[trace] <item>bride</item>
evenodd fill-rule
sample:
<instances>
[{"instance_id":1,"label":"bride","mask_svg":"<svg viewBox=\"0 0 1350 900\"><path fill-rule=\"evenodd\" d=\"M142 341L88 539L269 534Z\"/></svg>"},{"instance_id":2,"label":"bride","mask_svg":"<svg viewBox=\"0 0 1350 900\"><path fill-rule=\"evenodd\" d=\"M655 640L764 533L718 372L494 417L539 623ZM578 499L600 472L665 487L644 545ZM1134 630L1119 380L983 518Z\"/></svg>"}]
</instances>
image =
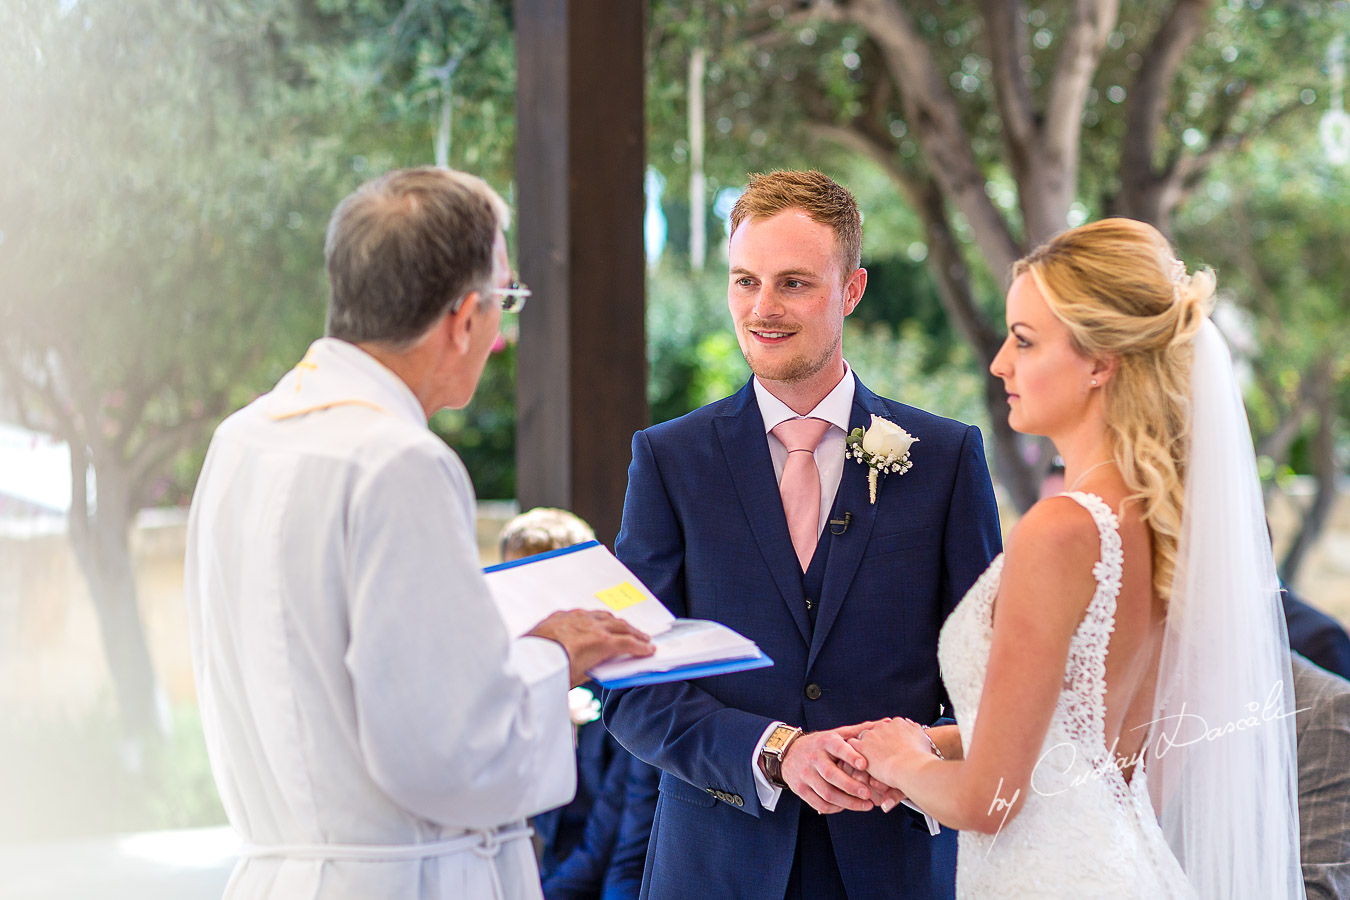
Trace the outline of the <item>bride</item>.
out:
<instances>
[{"instance_id":1,"label":"bride","mask_svg":"<svg viewBox=\"0 0 1350 900\"><path fill-rule=\"evenodd\" d=\"M1065 462L1066 492L1037 503L1017 524L1006 547L951 615L942 631L938 655L958 725L926 729L900 718L878 724L854 740L873 779L895 788L942 823L960 830L957 891L963 897L1301 898L1290 665L1248 426L1226 346L1208 317L1215 285L1208 269L1190 274L1155 228L1132 220L1108 219L1067 231L1017 263L1007 299L1008 336L990 368L1008 390L1010 426L1021 432L1049 436Z\"/></svg>"}]
</instances>

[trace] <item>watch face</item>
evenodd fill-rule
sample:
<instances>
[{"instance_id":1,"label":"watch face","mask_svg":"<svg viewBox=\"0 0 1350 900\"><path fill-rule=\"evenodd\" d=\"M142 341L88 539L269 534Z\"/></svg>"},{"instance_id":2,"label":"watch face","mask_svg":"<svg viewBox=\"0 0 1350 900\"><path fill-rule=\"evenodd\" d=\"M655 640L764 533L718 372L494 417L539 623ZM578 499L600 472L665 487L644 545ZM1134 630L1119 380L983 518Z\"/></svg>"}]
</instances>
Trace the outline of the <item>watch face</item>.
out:
<instances>
[{"instance_id":1,"label":"watch face","mask_svg":"<svg viewBox=\"0 0 1350 900\"><path fill-rule=\"evenodd\" d=\"M776 728L766 742L764 750L775 752L781 751L784 746L795 732L785 727Z\"/></svg>"}]
</instances>

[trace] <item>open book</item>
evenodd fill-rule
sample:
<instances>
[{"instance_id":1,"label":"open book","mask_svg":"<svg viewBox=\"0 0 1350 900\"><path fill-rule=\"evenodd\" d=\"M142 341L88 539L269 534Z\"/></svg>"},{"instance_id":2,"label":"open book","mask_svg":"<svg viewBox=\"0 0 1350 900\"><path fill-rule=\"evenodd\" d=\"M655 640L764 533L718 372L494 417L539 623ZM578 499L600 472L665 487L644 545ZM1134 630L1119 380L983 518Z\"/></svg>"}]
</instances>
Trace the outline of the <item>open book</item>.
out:
<instances>
[{"instance_id":1,"label":"open book","mask_svg":"<svg viewBox=\"0 0 1350 900\"><path fill-rule=\"evenodd\" d=\"M607 689L674 681L764 667L774 664L752 641L727 626L708 620L676 619L643 583L601 544L593 541L484 569L486 580L503 618L513 636L521 636L553 612L571 609L603 610L623 619L651 636L656 649L652 656L643 658L626 657L601 664L586 673Z\"/></svg>"}]
</instances>

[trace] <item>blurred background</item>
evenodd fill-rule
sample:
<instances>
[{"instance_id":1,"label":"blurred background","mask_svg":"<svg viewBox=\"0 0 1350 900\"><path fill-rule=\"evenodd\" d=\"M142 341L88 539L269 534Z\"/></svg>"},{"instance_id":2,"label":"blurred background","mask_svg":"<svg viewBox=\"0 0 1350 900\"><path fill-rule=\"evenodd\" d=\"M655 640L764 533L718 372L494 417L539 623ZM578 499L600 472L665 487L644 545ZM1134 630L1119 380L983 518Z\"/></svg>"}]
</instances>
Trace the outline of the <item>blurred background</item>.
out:
<instances>
[{"instance_id":1,"label":"blurred background","mask_svg":"<svg viewBox=\"0 0 1350 900\"><path fill-rule=\"evenodd\" d=\"M515 24L523 3L486 0L6 0L0 7L0 649L0 885L5 896L42 896L64 842L120 857L192 859L207 875L166 896L218 895L232 849L203 747L192 681L181 584L186 511L212 427L277 381L322 331L326 292L321 246L328 213L356 185L393 167L433 163L476 171L514 202ZM1348 4L1306 0L1140 0L1126 4L905 0L875 12L865 2L647 0L647 180L646 240L647 394L652 421L668 419L736 390L748 375L726 315L725 220L749 171L819 167L853 190L865 214L866 299L846 325L845 354L862 379L880 393L982 426L1008 528L1054 479L1050 448L1008 431L1002 391L985 371L999 340L1007 264L1055 230L1113 213L1152 221L1173 238L1184 260L1219 272L1219 323L1239 355L1282 579L1317 608L1350 623L1350 218L1350 118L1344 108ZM495 531L515 509L516 341L504 333L471 407L438 414L431 425L464 459L480 495L484 562L495 562ZM202 843L137 843L126 835L201 828Z\"/></svg>"}]
</instances>

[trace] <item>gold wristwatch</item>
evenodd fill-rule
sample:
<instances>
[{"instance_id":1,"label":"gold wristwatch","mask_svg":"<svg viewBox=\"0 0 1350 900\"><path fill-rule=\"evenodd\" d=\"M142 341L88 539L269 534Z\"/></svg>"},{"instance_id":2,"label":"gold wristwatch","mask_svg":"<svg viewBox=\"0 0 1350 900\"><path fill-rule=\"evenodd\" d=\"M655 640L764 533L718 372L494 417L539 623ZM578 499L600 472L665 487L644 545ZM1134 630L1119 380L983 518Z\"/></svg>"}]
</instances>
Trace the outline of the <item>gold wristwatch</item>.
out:
<instances>
[{"instance_id":1,"label":"gold wristwatch","mask_svg":"<svg viewBox=\"0 0 1350 900\"><path fill-rule=\"evenodd\" d=\"M779 725L769 735L761 751L760 759L763 770L769 782L779 787L787 786L781 775L781 765L783 757L792 743L804 733L801 728L785 725Z\"/></svg>"}]
</instances>

